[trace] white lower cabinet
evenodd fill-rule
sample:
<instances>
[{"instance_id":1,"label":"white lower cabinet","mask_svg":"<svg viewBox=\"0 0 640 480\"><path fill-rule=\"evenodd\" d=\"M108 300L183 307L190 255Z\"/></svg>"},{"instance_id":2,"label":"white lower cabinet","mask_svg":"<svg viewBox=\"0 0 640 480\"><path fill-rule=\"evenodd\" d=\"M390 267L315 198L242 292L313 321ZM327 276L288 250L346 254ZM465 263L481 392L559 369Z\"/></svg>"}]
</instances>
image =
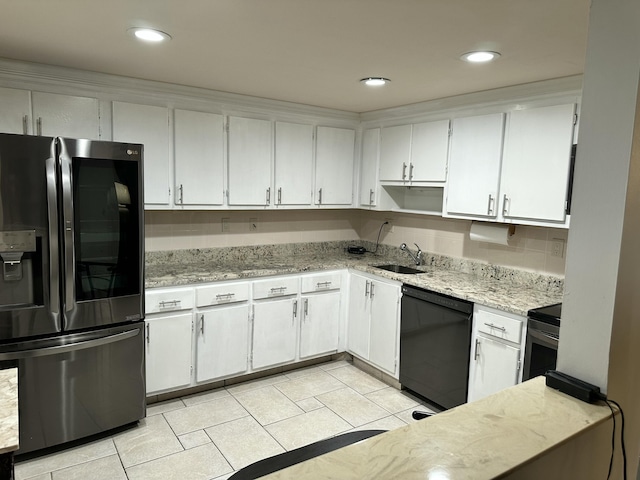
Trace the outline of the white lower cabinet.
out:
<instances>
[{"instance_id":1,"label":"white lower cabinet","mask_svg":"<svg viewBox=\"0 0 640 480\"><path fill-rule=\"evenodd\" d=\"M389 284L382 281L372 281L370 294L371 302L370 345L369 359L373 364L394 375L398 375L397 363L399 348L398 332L399 324L401 288L399 284Z\"/></svg>"},{"instance_id":2,"label":"white lower cabinet","mask_svg":"<svg viewBox=\"0 0 640 480\"><path fill-rule=\"evenodd\" d=\"M193 316L191 312L153 317L146 321L146 394L151 394L164 391L173 390L191 385L192 339Z\"/></svg>"},{"instance_id":3,"label":"white lower cabinet","mask_svg":"<svg viewBox=\"0 0 640 480\"><path fill-rule=\"evenodd\" d=\"M348 331L348 351L369 362L397 378L398 372L398 349L399 343L398 330L400 315L401 284L397 282L382 280L375 277L352 273L350 277Z\"/></svg>"},{"instance_id":4,"label":"white lower cabinet","mask_svg":"<svg viewBox=\"0 0 640 480\"><path fill-rule=\"evenodd\" d=\"M292 362L296 359L297 335L298 298L287 298L279 300L270 300L254 303L253 308L252 366L253 369L260 369Z\"/></svg>"},{"instance_id":5,"label":"white lower cabinet","mask_svg":"<svg viewBox=\"0 0 640 480\"><path fill-rule=\"evenodd\" d=\"M369 292L371 279L355 273L351 273L350 277L348 319L347 348L349 352L364 359L369 359L370 321L370 317L371 303L369 297Z\"/></svg>"},{"instance_id":6,"label":"white lower cabinet","mask_svg":"<svg viewBox=\"0 0 640 480\"><path fill-rule=\"evenodd\" d=\"M338 347L339 326L340 318L340 291L303 296L301 300L300 360L311 357L337 352Z\"/></svg>"},{"instance_id":7,"label":"white lower cabinet","mask_svg":"<svg viewBox=\"0 0 640 480\"><path fill-rule=\"evenodd\" d=\"M521 378L521 363L524 337L522 328L526 325L525 318L477 304L474 308L474 323L472 339L469 380L468 401L478 400L501 390L517 384Z\"/></svg>"},{"instance_id":8,"label":"white lower cabinet","mask_svg":"<svg viewBox=\"0 0 640 480\"><path fill-rule=\"evenodd\" d=\"M245 304L226 307L219 307L206 312L197 313L196 332L196 382L204 382L245 373L248 369L249 325L249 306Z\"/></svg>"}]
</instances>

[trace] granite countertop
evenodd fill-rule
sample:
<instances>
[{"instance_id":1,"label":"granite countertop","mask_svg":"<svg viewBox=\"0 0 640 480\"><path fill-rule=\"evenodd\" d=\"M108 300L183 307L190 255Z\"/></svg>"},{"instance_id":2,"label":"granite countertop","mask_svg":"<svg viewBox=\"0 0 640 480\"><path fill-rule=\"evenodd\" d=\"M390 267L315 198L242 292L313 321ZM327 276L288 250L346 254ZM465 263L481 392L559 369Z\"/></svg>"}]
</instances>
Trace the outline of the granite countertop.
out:
<instances>
[{"instance_id":1,"label":"granite countertop","mask_svg":"<svg viewBox=\"0 0 640 480\"><path fill-rule=\"evenodd\" d=\"M18 386L18 375L17 368L9 368L11 369L0 370L0 454L11 452L19 449Z\"/></svg>"},{"instance_id":2,"label":"granite countertop","mask_svg":"<svg viewBox=\"0 0 640 480\"><path fill-rule=\"evenodd\" d=\"M284 255L280 252L269 250L254 252L246 258L237 255L217 253L213 256L191 252L170 254L146 264L145 288L176 286L241 279L248 279L272 275L295 274L325 270L349 268L463 299L523 316L530 309L562 302L562 279L537 275L499 267L473 264L459 265L465 261L433 256L426 256L424 265L416 267L424 272L420 274L398 274L373 267L382 264L397 263L415 267L406 255L398 255L395 249L384 248L379 254L350 255L342 248L297 249Z\"/></svg>"},{"instance_id":3,"label":"granite countertop","mask_svg":"<svg viewBox=\"0 0 640 480\"><path fill-rule=\"evenodd\" d=\"M429 418L376 436L362 442L345 447L265 476L270 479L357 479L390 478L416 479L437 478L456 480L485 480L503 477L570 439L610 418L612 413L606 405L588 404L547 387L543 376L531 380L499 392L486 398L451 409Z\"/></svg>"}]
</instances>

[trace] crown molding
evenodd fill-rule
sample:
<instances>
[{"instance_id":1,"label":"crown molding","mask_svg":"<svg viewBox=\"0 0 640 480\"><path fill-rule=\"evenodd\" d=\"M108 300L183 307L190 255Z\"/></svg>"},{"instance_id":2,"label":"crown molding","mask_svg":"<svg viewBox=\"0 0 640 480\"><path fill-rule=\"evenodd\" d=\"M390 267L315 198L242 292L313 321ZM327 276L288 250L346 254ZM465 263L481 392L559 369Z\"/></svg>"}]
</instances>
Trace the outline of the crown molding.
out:
<instances>
[{"instance_id":1,"label":"crown molding","mask_svg":"<svg viewBox=\"0 0 640 480\"><path fill-rule=\"evenodd\" d=\"M60 93L77 95L82 94L89 94L103 100L143 101L149 103L180 108L211 109L230 114L242 113L257 114L278 120L280 113L284 118L291 119L293 115L304 119L321 117L326 120L352 126L357 125L359 121L359 114L351 112L263 98L148 80L69 68L0 58L0 86L25 89L50 91L54 89Z\"/></svg>"}]
</instances>

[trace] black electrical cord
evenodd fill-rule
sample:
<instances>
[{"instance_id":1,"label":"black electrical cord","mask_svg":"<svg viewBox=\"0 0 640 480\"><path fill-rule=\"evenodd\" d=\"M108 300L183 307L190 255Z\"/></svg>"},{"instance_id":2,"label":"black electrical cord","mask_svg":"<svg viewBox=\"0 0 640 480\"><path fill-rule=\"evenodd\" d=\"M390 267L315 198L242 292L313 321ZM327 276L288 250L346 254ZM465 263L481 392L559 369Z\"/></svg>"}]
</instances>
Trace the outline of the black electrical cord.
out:
<instances>
[{"instance_id":1,"label":"black electrical cord","mask_svg":"<svg viewBox=\"0 0 640 480\"><path fill-rule=\"evenodd\" d=\"M625 420L623 411L620 405L615 401L606 398L606 395L600 395L600 400L604 401L611 410L613 423L611 455L607 480L610 479L614 457L615 445L616 422L615 417L615 412L611 404L615 405L620 412L621 418L621 444L623 460L623 479L627 480L627 460L624 436Z\"/></svg>"},{"instance_id":2,"label":"black electrical cord","mask_svg":"<svg viewBox=\"0 0 640 480\"><path fill-rule=\"evenodd\" d=\"M370 251L369 253L376 253L378 248L380 236L383 228L384 226L390 222L386 221L380 226L379 232L377 238L375 250L372 252Z\"/></svg>"}]
</instances>

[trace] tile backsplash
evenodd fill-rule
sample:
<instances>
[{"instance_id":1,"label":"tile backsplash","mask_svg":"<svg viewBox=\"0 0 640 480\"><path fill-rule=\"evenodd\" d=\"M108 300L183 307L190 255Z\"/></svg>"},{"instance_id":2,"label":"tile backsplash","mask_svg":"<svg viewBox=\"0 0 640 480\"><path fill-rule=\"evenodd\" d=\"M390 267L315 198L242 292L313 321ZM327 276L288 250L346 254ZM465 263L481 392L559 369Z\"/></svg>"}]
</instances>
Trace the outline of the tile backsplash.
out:
<instances>
[{"instance_id":1,"label":"tile backsplash","mask_svg":"<svg viewBox=\"0 0 640 480\"><path fill-rule=\"evenodd\" d=\"M505 246L472 241L468 238L471 221L442 218L433 216L356 210L302 210L254 211L145 211L146 250L150 252L173 250L290 243L363 240L375 242L381 225L385 220L390 219L391 227L385 226L380 236L380 244L398 247L403 241L414 251L416 242L425 252L554 275L564 275L568 230L517 225L509 246Z\"/></svg>"}]
</instances>

